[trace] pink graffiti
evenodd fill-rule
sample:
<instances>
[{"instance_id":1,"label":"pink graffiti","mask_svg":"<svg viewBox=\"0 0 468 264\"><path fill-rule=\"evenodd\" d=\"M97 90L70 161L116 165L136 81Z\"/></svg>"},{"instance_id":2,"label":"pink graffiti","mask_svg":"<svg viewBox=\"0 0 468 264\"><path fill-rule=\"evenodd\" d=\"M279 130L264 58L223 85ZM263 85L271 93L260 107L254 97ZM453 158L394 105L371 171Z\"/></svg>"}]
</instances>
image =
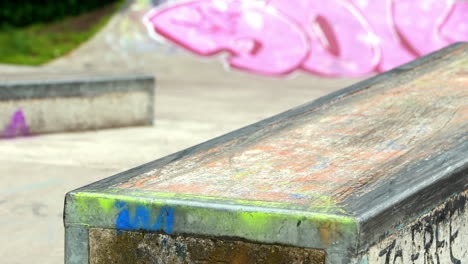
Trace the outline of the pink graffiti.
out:
<instances>
[{"instance_id":1,"label":"pink graffiti","mask_svg":"<svg viewBox=\"0 0 468 264\"><path fill-rule=\"evenodd\" d=\"M310 38L310 55L302 64L303 69L315 73L328 76L338 76L344 73L349 76L358 76L372 72L376 68L380 55L377 47L370 37L374 34L368 22L365 20L360 11L348 2L341 0L313 1L309 0L297 0L293 1L277 0L273 0L268 3L273 6L292 19L302 25L304 30ZM343 46L341 43L347 43Z\"/></svg>"},{"instance_id":2,"label":"pink graffiti","mask_svg":"<svg viewBox=\"0 0 468 264\"><path fill-rule=\"evenodd\" d=\"M392 0L353 0L352 3L365 14L365 19L369 22L370 26L374 30L375 34L374 40L378 43L378 47L380 50L380 59L377 64L376 72L383 72L408 62L416 58L416 56L406 44L400 40L397 32L394 27L394 22Z\"/></svg>"},{"instance_id":3,"label":"pink graffiti","mask_svg":"<svg viewBox=\"0 0 468 264\"><path fill-rule=\"evenodd\" d=\"M227 62L232 67L261 74L274 75L286 74L298 69L324 76L360 76L373 72L383 72L457 41L468 40L468 2L449 0L332 0L322 1L300 0L269 0L265 3L252 0L197 0L151 11L146 17L150 29L192 52L204 56L209 56L222 52L228 52Z\"/></svg>"},{"instance_id":4,"label":"pink graffiti","mask_svg":"<svg viewBox=\"0 0 468 264\"><path fill-rule=\"evenodd\" d=\"M440 29L440 33L447 41L449 43L460 41L467 41L468 37L468 22L467 24L468 16L468 0L463 2L459 2L453 5L445 20L442 24Z\"/></svg>"},{"instance_id":5,"label":"pink graffiti","mask_svg":"<svg viewBox=\"0 0 468 264\"><path fill-rule=\"evenodd\" d=\"M402 39L411 46L418 55L424 55L431 52L446 46L448 42L442 38L438 31L450 10L451 4L445 0L421 0L417 1L411 0L394 0L394 16L398 18L395 22L396 29Z\"/></svg>"},{"instance_id":6,"label":"pink graffiti","mask_svg":"<svg viewBox=\"0 0 468 264\"><path fill-rule=\"evenodd\" d=\"M26 136L29 134L29 130L27 126L25 118L21 109L15 112L12 117L9 124L2 134L3 137L8 138L12 138L18 135L19 136Z\"/></svg>"},{"instance_id":7,"label":"pink graffiti","mask_svg":"<svg viewBox=\"0 0 468 264\"><path fill-rule=\"evenodd\" d=\"M204 0L186 3L163 10L148 18L155 31L176 43L200 55L207 56L224 51L228 52L231 56L227 59L230 66L237 68L264 74L281 74L290 72L299 67L308 54L309 47L307 38L299 27L273 10L253 3L238 1L211 1Z\"/></svg>"}]
</instances>

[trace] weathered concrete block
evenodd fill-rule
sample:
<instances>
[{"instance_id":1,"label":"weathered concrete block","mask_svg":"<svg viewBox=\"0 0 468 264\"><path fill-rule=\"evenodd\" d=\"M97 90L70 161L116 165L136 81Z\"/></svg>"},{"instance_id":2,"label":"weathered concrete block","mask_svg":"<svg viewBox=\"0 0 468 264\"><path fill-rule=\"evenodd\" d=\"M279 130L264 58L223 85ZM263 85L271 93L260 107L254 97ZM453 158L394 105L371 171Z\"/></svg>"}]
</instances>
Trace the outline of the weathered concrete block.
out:
<instances>
[{"instance_id":1,"label":"weathered concrete block","mask_svg":"<svg viewBox=\"0 0 468 264\"><path fill-rule=\"evenodd\" d=\"M388 72L273 117L153 162L149 163L68 193L65 204L65 225L68 236L66 263L331 263L463 263L468 261L467 239L468 151L467 134L468 44L457 44Z\"/></svg>"},{"instance_id":2,"label":"weathered concrete block","mask_svg":"<svg viewBox=\"0 0 468 264\"><path fill-rule=\"evenodd\" d=\"M92 76L75 74L52 74L43 73L29 76L2 76L0 83L0 138L5 138L23 135L55 132L78 131L137 125L152 125L154 116L154 78L150 76L137 75L133 76L125 76L114 74L96 74Z\"/></svg>"},{"instance_id":3,"label":"weathered concrete block","mask_svg":"<svg viewBox=\"0 0 468 264\"><path fill-rule=\"evenodd\" d=\"M326 254L323 250L276 245L251 243L244 241L206 237L178 236L171 236L166 234L123 231L118 233L113 229L90 228L89 233L89 264L112 263L175 263L249 263L252 259L257 263L288 263L292 264L309 263L324 263Z\"/></svg>"}]
</instances>

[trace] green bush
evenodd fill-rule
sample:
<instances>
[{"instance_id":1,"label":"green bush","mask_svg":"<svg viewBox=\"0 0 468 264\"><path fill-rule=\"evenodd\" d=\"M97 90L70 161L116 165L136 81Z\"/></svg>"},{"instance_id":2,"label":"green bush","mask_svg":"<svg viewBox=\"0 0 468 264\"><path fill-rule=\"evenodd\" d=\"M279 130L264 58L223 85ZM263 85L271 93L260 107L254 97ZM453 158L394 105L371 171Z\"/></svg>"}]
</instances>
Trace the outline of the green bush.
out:
<instances>
[{"instance_id":1,"label":"green bush","mask_svg":"<svg viewBox=\"0 0 468 264\"><path fill-rule=\"evenodd\" d=\"M96 11L88 12L74 16L68 16L67 18L49 22L36 22L30 25L20 26L14 26L10 24L0 25L0 63L32 65L41 65L55 58L62 56L66 54L91 37L102 28L116 11L124 4L125 0L119 0L112 4L96 9Z\"/></svg>"},{"instance_id":2,"label":"green bush","mask_svg":"<svg viewBox=\"0 0 468 264\"><path fill-rule=\"evenodd\" d=\"M76 15L104 6L117 1L118 0L0 0L0 26L23 26L35 23L41 23L54 21L62 19L65 17Z\"/></svg>"}]
</instances>

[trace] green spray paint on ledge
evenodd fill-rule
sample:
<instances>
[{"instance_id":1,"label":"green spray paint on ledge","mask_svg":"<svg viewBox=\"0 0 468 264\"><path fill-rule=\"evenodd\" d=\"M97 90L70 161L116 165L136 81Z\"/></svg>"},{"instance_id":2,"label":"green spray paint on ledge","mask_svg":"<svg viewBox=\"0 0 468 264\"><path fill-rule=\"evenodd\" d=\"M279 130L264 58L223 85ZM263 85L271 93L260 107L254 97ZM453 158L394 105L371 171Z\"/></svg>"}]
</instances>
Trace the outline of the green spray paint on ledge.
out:
<instances>
[{"instance_id":1,"label":"green spray paint on ledge","mask_svg":"<svg viewBox=\"0 0 468 264\"><path fill-rule=\"evenodd\" d=\"M316 213L322 213L334 215L347 216L351 217L351 215L345 211L344 207L335 201L332 197L323 195L317 195L314 201L305 205L301 205L282 202L277 202L253 200L243 200L227 198L208 196L179 193L144 191L139 191L116 188L105 190L105 193L120 196L150 199L154 199L155 201L162 200L169 200L192 201L213 203L231 205L241 205L265 208L277 208L291 210L297 210ZM102 195L102 190L88 190L89 195L88 196L94 193L99 196Z\"/></svg>"},{"instance_id":2,"label":"green spray paint on ledge","mask_svg":"<svg viewBox=\"0 0 468 264\"><path fill-rule=\"evenodd\" d=\"M346 243L357 235L357 225L356 220L350 217L332 214L290 209L284 204L273 207L267 202L249 203L250 201L244 203L237 201L231 204L219 203L209 199L205 201L176 200L170 195L164 198L158 197L150 197L146 194L139 193L131 195L127 194L83 192L77 192L67 198L65 226L80 225L92 227L111 228L116 229L116 219L122 209L115 205L124 202L132 217L137 207L143 207L150 212L149 219L155 219L162 209L168 206L174 209L173 233L182 233L206 236L229 237L236 237L252 241L318 248L325 248L334 243ZM141 228L142 231L152 231Z\"/></svg>"}]
</instances>

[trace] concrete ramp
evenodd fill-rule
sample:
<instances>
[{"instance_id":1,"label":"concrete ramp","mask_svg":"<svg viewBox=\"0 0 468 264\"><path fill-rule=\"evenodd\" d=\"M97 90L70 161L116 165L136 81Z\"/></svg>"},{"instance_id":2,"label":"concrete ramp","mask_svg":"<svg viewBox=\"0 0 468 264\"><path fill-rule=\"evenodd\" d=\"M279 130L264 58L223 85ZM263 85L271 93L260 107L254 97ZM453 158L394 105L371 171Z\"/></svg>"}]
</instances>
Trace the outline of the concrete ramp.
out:
<instances>
[{"instance_id":1,"label":"concrete ramp","mask_svg":"<svg viewBox=\"0 0 468 264\"><path fill-rule=\"evenodd\" d=\"M87 73L45 72L31 72L18 74L12 73L3 73L0 79L0 138L7 138L45 133L89 130L129 126L153 125L154 111L154 80L153 76L120 74L114 73Z\"/></svg>"}]
</instances>

